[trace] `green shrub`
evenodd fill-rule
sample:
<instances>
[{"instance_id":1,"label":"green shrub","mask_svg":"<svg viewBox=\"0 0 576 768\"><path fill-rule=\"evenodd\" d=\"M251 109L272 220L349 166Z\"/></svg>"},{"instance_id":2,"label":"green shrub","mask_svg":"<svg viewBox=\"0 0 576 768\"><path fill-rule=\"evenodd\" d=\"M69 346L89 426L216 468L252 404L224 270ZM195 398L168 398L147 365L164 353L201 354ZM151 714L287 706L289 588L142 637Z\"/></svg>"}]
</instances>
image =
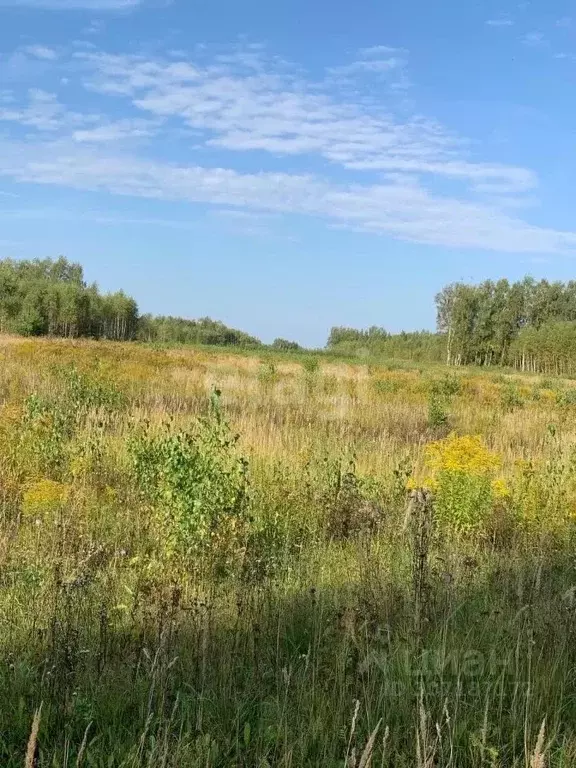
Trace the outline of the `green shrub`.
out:
<instances>
[{"instance_id":1,"label":"green shrub","mask_svg":"<svg viewBox=\"0 0 576 768\"><path fill-rule=\"evenodd\" d=\"M261 365L258 375L259 383L266 389L272 387L279 379L277 368L274 362L270 361Z\"/></svg>"},{"instance_id":2,"label":"green shrub","mask_svg":"<svg viewBox=\"0 0 576 768\"><path fill-rule=\"evenodd\" d=\"M373 390L380 395L394 394L399 391L400 387L400 382L391 379L373 378L371 381L371 385Z\"/></svg>"},{"instance_id":3,"label":"green shrub","mask_svg":"<svg viewBox=\"0 0 576 768\"><path fill-rule=\"evenodd\" d=\"M302 361L302 365L304 369L307 374L315 374L319 369L319 362L318 358L314 357L305 357Z\"/></svg>"},{"instance_id":4,"label":"green shrub","mask_svg":"<svg viewBox=\"0 0 576 768\"><path fill-rule=\"evenodd\" d=\"M516 385L511 382L507 382L502 385L500 395L501 407L506 411L511 411L517 408L523 407L525 403Z\"/></svg>"},{"instance_id":5,"label":"green shrub","mask_svg":"<svg viewBox=\"0 0 576 768\"><path fill-rule=\"evenodd\" d=\"M249 499L248 462L238 451L237 440L218 411L218 402L216 397L210 416L197 422L192 430L174 432L168 424L159 435L145 433L130 441L129 447L135 479L143 501L149 505L154 523L154 534L162 538L157 542L161 556L170 559L175 557L193 568L200 556L205 556L220 569L229 569L241 554L247 528Z\"/></svg>"},{"instance_id":6,"label":"green shrub","mask_svg":"<svg viewBox=\"0 0 576 768\"><path fill-rule=\"evenodd\" d=\"M558 405L564 408L572 407L576 405L576 388L569 388L562 391L558 392L557 399L558 397Z\"/></svg>"},{"instance_id":7,"label":"green shrub","mask_svg":"<svg viewBox=\"0 0 576 768\"><path fill-rule=\"evenodd\" d=\"M435 429L447 426L449 421L446 399L437 393L433 391L429 394L428 405L428 424L430 428Z\"/></svg>"}]
</instances>

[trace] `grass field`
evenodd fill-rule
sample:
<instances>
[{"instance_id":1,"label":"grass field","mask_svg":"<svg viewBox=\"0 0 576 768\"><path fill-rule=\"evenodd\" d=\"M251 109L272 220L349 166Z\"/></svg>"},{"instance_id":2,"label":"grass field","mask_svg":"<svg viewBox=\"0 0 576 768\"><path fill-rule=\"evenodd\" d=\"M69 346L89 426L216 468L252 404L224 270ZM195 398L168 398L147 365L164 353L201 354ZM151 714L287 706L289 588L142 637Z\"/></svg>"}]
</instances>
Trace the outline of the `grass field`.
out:
<instances>
[{"instance_id":1,"label":"grass field","mask_svg":"<svg viewBox=\"0 0 576 768\"><path fill-rule=\"evenodd\" d=\"M259 356L194 349L154 349L134 344L32 340L0 338L0 766L188 767L273 766L545 768L576 765L576 388L571 381L476 370L354 363L320 356Z\"/></svg>"}]
</instances>

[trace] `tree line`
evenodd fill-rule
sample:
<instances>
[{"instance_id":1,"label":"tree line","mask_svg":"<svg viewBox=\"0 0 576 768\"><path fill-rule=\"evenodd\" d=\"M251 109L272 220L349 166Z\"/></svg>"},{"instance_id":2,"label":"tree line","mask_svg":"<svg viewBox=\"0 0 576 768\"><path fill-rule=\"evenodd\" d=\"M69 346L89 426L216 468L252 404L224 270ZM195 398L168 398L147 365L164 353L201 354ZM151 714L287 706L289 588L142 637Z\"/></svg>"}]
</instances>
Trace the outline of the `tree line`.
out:
<instances>
[{"instance_id":1,"label":"tree line","mask_svg":"<svg viewBox=\"0 0 576 768\"><path fill-rule=\"evenodd\" d=\"M526 276L523 280L511 283L507 280L485 281L479 284L454 283L445 287L436 297L437 327L445 342L445 361L450 365L474 364L479 365L509 365L524 371L570 373L576 368L576 281L562 282L537 281Z\"/></svg>"},{"instance_id":2,"label":"tree line","mask_svg":"<svg viewBox=\"0 0 576 768\"><path fill-rule=\"evenodd\" d=\"M258 339L242 331L228 327L222 322L213 320L208 317L192 320L169 316L156 316L145 314L139 318L138 336L139 340L150 342L180 344L178 345L195 344L218 345L228 346L232 345L248 347L260 346L262 342Z\"/></svg>"},{"instance_id":3,"label":"tree line","mask_svg":"<svg viewBox=\"0 0 576 768\"><path fill-rule=\"evenodd\" d=\"M437 362L442 359L445 343L442 335L428 331L404 332L396 334L391 334L381 327L373 326L365 330L360 330L348 327L336 326L331 329L327 342L326 348L331 351L343 354L364 357L378 356L403 359L418 362Z\"/></svg>"},{"instance_id":4,"label":"tree line","mask_svg":"<svg viewBox=\"0 0 576 768\"><path fill-rule=\"evenodd\" d=\"M390 334L383 328L374 326L365 330L343 327L332 327L327 343L327 350L360 356L374 355L424 362L443 362L449 365L508 366L524 371L576 375L576 281L552 282L526 277L518 282L488 280L478 284L453 283L443 288L436 297L437 332L422 331L410 333Z\"/></svg>"},{"instance_id":5,"label":"tree line","mask_svg":"<svg viewBox=\"0 0 576 768\"><path fill-rule=\"evenodd\" d=\"M206 318L198 320L188 320L176 317L155 317L148 314L140 316L137 302L122 291L102 294L96 284L86 284L82 266L62 257L55 260L0 260L0 332L32 336L46 335L68 337L87 337L118 340L143 340L151 342L185 344L189 343L255 346L262 344L259 340L241 331L229 328L223 323Z\"/></svg>"},{"instance_id":6,"label":"tree line","mask_svg":"<svg viewBox=\"0 0 576 768\"><path fill-rule=\"evenodd\" d=\"M100 293L96 284L89 285L85 284L82 266L60 258L56 260L15 261L8 259L0 260L0 332L10 332L26 335L85 336L102 337L121 340L133 338L138 330L138 308L136 302L122 291L105 294Z\"/></svg>"},{"instance_id":7,"label":"tree line","mask_svg":"<svg viewBox=\"0 0 576 768\"><path fill-rule=\"evenodd\" d=\"M576 374L576 281L552 282L527 277L517 282L487 280L479 284L455 283L448 285L436 296L437 332L426 331L392 334L377 325L364 330L338 326L332 328L326 344L327 351L362 357L378 356L424 362L444 362L450 365L507 365L526 371L566 374ZM0 260L0 332L27 335L44 335L142 341L160 343L260 347L263 343L253 336L207 317L193 320L170 316L140 315L137 301L122 291L102 294L96 284L86 284L82 266L62 257L55 260ZM279 338L270 346L283 352L297 352L303 349L295 342Z\"/></svg>"}]
</instances>

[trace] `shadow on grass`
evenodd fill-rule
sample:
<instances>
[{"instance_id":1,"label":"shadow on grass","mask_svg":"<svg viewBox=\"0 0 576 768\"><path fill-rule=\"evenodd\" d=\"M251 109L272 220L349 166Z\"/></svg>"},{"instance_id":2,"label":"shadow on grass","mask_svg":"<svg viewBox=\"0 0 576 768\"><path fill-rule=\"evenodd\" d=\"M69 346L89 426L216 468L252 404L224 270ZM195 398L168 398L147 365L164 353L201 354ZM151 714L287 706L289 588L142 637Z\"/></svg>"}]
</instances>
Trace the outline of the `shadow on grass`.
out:
<instances>
[{"instance_id":1,"label":"shadow on grass","mask_svg":"<svg viewBox=\"0 0 576 768\"><path fill-rule=\"evenodd\" d=\"M0 761L3 767L22 766L33 711L43 701L39 741L38 766L74 766L83 741L82 763L88 766L334 766L353 765L380 720L383 724L374 748L374 766L511 766L523 764L527 746L532 746L543 718L547 717L547 734L553 743L550 766L572 765L576 696L572 558L558 555L548 560L507 562L503 557L489 568L468 561L455 575L442 570L442 562L435 563L428 587L421 633L414 632L414 607L409 584L366 571L357 582L337 589L317 588L312 584L288 592L275 585L230 588L220 594L184 600L177 590L141 597L139 607L130 611L115 606L93 585L70 591L48 622L33 621L25 634L12 631L0 664Z\"/></svg>"}]
</instances>

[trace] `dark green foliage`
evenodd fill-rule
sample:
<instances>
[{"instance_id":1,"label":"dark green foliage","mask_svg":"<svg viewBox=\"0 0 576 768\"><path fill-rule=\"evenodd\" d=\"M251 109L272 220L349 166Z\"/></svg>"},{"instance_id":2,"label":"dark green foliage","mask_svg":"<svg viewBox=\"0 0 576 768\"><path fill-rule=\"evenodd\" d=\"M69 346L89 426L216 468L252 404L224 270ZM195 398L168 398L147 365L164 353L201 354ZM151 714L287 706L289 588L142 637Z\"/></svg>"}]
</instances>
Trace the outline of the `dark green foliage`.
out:
<instances>
[{"instance_id":1,"label":"dark green foliage","mask_svg":"<svg viewBox=\"0 0 576 768\"><path fill-rule=\"evenodd\" d=\"M434 390L429 394L428 411L428 424L433 429L441 428L448 424L447 400Z\"/></svg>"},{"instance_id":2,"label":"dark green foliage","mask_svg":"<svg viewBox=\"0 0 576 768\"><path fill-rule=\"evenodd\" d=\"M279 377L276 365L273 361L269 361L262 364L258 374L258 379L264 388L270 388L278 381Z\"/></svg>"},{"instance_id":3,"label":"dark green foliage","mask_svg":"<svg viewBox=\"0 0 576 768\"><path fill-rule=\"evenodd\" d=\"M284 351L300 351L301 349L300 345L296 342L287 340L282 338L276 338L272 344L272 348Z\"/></svg>"},{"instance_id":4,"label":"dark green foliage","mask_svg":"<svg viewBox=\"0 0 576 768\"><path fill-rule=\"evenodd\" d=\"M446 374L443 378L434 383L435 389L438 393L449 398L460 393L462 388L461 381L458 375Z\"/></svg>"},{"instance_id":5,"label":"dark green foliage","mask_svg":"<svg viewBox=\"0 0 576 768\"><path fill-rule=\"evenodd\" d=\"M110 379L94 373L89 374L78 370L74 365L58 367L55 372L63 386L61 409L69 410L77 416L90 409L99 409L103 411L113 411L118 410L126 405L126 399L124 395L114 384Z\"/></svg>"},{"instance_id":6,"label":"dark green foliage","mask_svg":"<svg viewBox=\"0 0 576 768\"><path fill-rule=\"evenodd\" d=\"M373 390L377 393L381 395L388 395L397 393L400 390L401 386L400 382L394 380L388 379L374 378L371 383Z\"/></svg>"},{"instance_id":7,"label":"dark green foliage","mask_svg":"<svg viewBox=\"0 0 576 768\"><path fill-rule=\"evenodd\" d=\"M172 344L200 344L226 346L256 347L262 345L259 340L242 331L230 328L221 322L206 318L192 320L175 317L145 315L140 319L138 336L141 341Z\"/></svg>"},{"instance_id":8,"label":"dark green foliage","mask_svg":"<svg viewBox=\"0 0 576 768\"><path fill-rule=\"evenodd\" d=\"M576 322L562 321L560 322L548 322L539 327L526 327L520 331L517 338L511 346L510 355L510 362L522 370L542 372L561 375L572 375L576 369Z\"/></svg>"},{"instance_id":9,"label":"dark green foliage","mask_svg":"<svg viewBox=\"0 0 576 768\"><path fill-rule=\"evenodd\" d=\"M302 365L304 369L307 374L312 375L318 372L319 368L319 362L318 358L314 357L307 357L302 360Z\"/></svg>"},{"instance_id":10,"label":"dark green foliage","mask_svg":"<svg viewBox=\"0 0 576 768\"><path fill-rule=\"evenodd\" d=\"M440 379L433 380L430 385L428 400L428 424L431 429L436 430L447 427L449 423L449 415L448 411L453 397L461 392L461 382L458 376L447 374Z\"/></svg>"},{"instance_id":11,"label":"dark green foliage","mask_svg":"<svg viewBox=\"0 0 576 768\"><path fill-rule=\"evenodd\" d=\"M512 382L506 382L503 386L501 392L501 403L504 410L509 411L523 407L524 401L518 390L518 387Z\"/></svg>"},{"instance_id":12,"label":"dark green foliage","mask_svg":"<svg viewBox=\"0 0 576 768\"><path fill-rule=\"evenodd\" d=\"M67 453L69 441L85 423L91 412L98 411L99 429L104 428L113 414L117 413L127 405L127 399L111 380L101 377L96 373L80 372L75 366L64 366L54 369L55 387L49 395L31 394L24 402L23 418L18 433L17 453L28 458L24 463L29 472L37 471L54 479L62 479L64 466L69 457ZM92 447L84 442L82 452L89 453Z\"/></svg>"},{"instance_id":13,"label":"dark green foliage","mask_svg":"<svg viewBox=\"0 0 576 768\"><path fill-rule=\"evenodd\" d=\"M576 406L576 388L569 388L558 393L558 404L562 407L571 407Z\"/></svg>"},{"instance_id":14,"label":"dark green foliage","mask_svg":"<svg viewBox=\"0 0 576 768\"><path fill-rule=\"evenodd\" d=\"M327 349L341 354L398 358L420 362L439 362L443 360L445 355L445 343L442 335L426 331L394 334L390 334L382 328L372 327L366 330L360 330L342 327L335 327L331 329L327 344Z\"/></svg>"},{"instance_id":15,"label":"dark green foliage","mask_svg":"<svg viewBox=\"0 0 576 768\"><path fill-rule=\"evenodd\" d=\"M200 420L193 430L173 432L168 425L160 434L145 433L131 440L129 446L135 478L143 500L150 505L151 513L163 538L159 545L161 558L182 557L187 567L192 568L197 564L194 559L208 552L222 555L217 564L219 568L232 565L233 554L238 554L247 520L248 488L247 461L237 450L237 437L232 434L219 409L219 395L213 397L210 417Z\"/></svg>"},{"instance_id":16,"label":"dark green foliage","mask_svg":"<svg viewBox=\"0 0 576 768\"><path fill-rule=\"evenodd\" d=\"M332 327L327 344L328 348L332 348L346 344L357 346L362 345L369 347L381 343L387 339L389 335L385 329L373 326L366 330L358 330L353 328L343 327Z\"/></svg>"},{"instance_id":17,"label":"dark green foliage","mask_svg":"<svg viewBox=\"0 0 576 768\"><path fill-rule=\"evenodd\" d=\"M81 265L68 262L64 257L56 260L47 259L30 261L0 260L0 331L30 336L90 337L117 340L139 340L158 343L195 344L252 347L262 345L259 340L241 331L229 328L221 322L206 318L191 320L175 317L140 316L136 301L122 291L101 295L97 285L86 285Z\"/></svg>"},{"instance_id":18,"label":"dark green foliage","mask_svg":"<svg viewBox=\"0 0 576 768\"><path fill-rule=\"evenodd\" d=\"M445 358L448 364L511 365L526 371L563 374L572 372L576 349L576 281L550 283L545 280L537 282L527 276L522 281L510 283L506 280L486 281L478 285L455 283L444 288L436 297L438 330L443 336L445 344Z\"/></svg>"},{"instance_id":19,"label":"dark green foliage","mask_svg":"<svg viewBox=\"0 0 576 768\"><path fill-rule=\"evenodd\" d=\"M121 291L111 294L101 294L96 285L88 286L84 281L82 267L61 258L55 260L15 261L7 259L0 262L0 331L17 333L30 336L47 335L71 337L88 336L121 340L134 338L138 321L138 308L136 302Z\"/></svg>"}]
</instances>

